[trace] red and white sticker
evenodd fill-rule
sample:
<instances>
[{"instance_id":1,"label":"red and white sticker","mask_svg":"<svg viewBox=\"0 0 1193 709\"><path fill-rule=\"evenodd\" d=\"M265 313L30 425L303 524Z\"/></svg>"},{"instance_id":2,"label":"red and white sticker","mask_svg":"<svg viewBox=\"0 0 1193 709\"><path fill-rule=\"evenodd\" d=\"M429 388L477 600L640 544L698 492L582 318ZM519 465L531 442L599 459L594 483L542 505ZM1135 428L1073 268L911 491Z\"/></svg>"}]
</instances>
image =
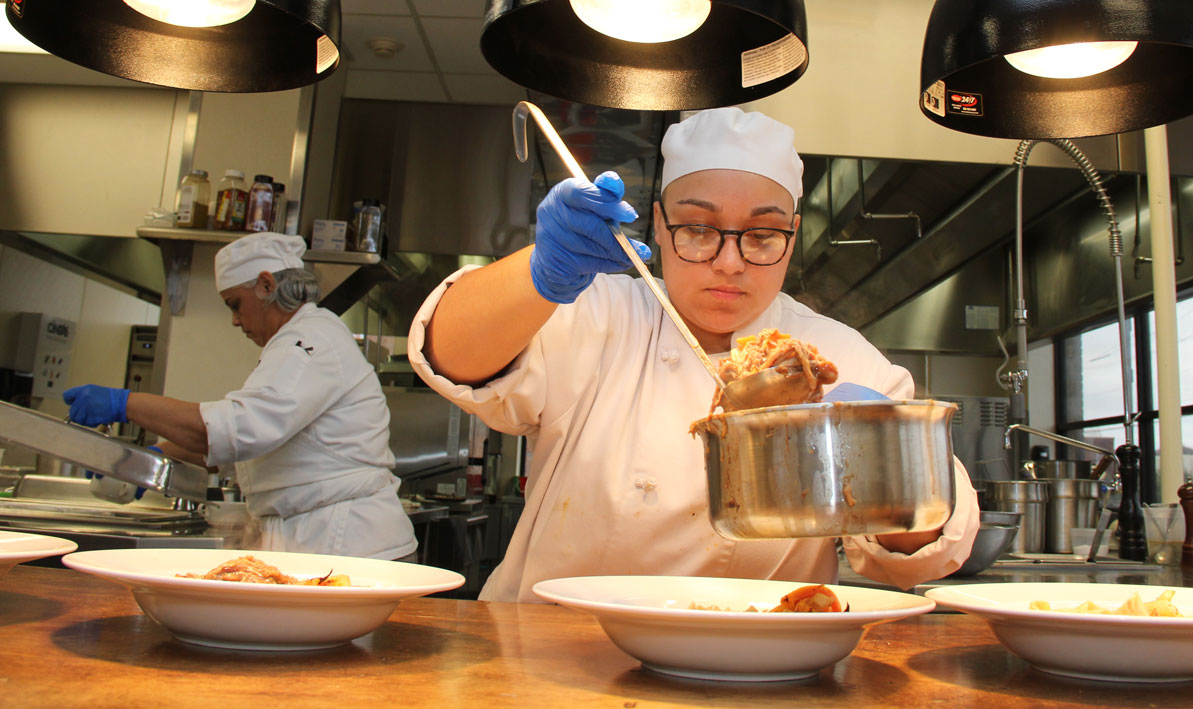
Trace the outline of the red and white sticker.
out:
<instances>
[{"instance_id":1,"label":"red and white sticker","mask_svg":"<svg viewBox=\"0 0 1193 709\"><path fill-rule=\"evenodd\" d=\"M23 11L26 0L8 0L8 5L15 17L19 18L23 17Z\"/></svg>"},{"instance_id":2,"label":"red and white sticker","mask_svg":"<svg viewBox=\"0 0 1193 709\"><path fill-rule=\"evenodd\" d=\"M950 90L945 92L945 107L947 112L951 114L967 115L979 117L983 115L982 94Z\"/></svg>"}]
</instances>

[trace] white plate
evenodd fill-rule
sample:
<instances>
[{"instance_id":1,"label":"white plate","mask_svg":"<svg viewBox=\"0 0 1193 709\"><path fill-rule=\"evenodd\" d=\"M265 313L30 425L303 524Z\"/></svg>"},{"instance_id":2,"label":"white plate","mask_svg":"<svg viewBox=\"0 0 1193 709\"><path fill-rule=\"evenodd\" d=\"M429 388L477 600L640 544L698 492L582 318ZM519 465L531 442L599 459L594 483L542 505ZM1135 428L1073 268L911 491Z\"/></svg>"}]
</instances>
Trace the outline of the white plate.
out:
<instances>
[{"instance_id":1,"label":"white plate","mask_svg":"<svg viewBox=\"0 0 1193 709\"><path fill-rule=\"evenodd\" d=\"M63 557L64 565L129 587L142 610L182 641L221 648L260 650L302 650L337 646L370 632L386 621L400 600L461 587L465 579L458 573L429 566L381 560L313 554L220 549L161 549L139 548L77 552ZM330 572L348 575L352 587L325 587L243 583L176 577L181 573L205 574L222 563L249 554L299 579L324 576Z\"/></svg>"},{"instance_id":2,"label":"white plate","mask_svg":"<svg viewBox=\"0 0 1193 709\"><path fill-rule=\"evenodd\" d=\"M915 595L856 587L828 586L851 607L848 613L761 613L744 611L751 605L761 608L775 607L783 595L808 584L796 582L693 577L637 576L604 576L555 579L536 583L533 590L542 598L595 615L614 644L652 670L692 678L740 681L763 681L797 679L812 676L851 653L867 626L932 611L936 604ZM734 609L730 611L689 610L691 603Z\"/></svg>"},{"instance_id":3,"label":"white plate","mask_svg":"<svg viewBox=\"0 0 1193 709\"><path fill-rule=\"evenodd\" d=\"M4 576L14 566L21 563L51 556L65 554L73 551L78 548L75 542L51 536L18 532L0 531L0 577Z\"/></svg>"},{"instance_id":4,"label":"white plate","mask_svg":"<svg viewBox=\"0 0 1193 709\"><path fill-rule=\"evenodd\" d=\"M930 590L925 594L938 604L983 617L994 633L1008 649L1038 669L1056 674L1089 679L1142 682L1173 682L1193 679L1193 617L1159 618L1030 610L1029 604L1037 599L1047 601L1055 608L1073 608L1088 600L1113 610L1138 591L1143 602L1152 601L1167 588L1159 586L1057 582L984 584L943 587ZM1183 616L1193 616L1193 589L1175 588L1174 602Z\"/></svg>"}]
</instances>

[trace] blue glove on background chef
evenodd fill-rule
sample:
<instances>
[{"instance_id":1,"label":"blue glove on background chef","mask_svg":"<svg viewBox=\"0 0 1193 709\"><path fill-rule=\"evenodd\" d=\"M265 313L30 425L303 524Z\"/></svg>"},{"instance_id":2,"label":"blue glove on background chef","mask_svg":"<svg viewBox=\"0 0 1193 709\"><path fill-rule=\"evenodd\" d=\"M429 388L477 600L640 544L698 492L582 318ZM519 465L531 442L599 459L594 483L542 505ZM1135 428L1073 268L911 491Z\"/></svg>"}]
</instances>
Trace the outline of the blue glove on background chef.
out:
<instances>
[{"instance_id":1,"label":"blue glove on background chef","mask_svg":"<svg viewBox=\"0 0 1193 709\"><path fill-rule=\"evenodd\" d=\"M533 284L538 293L551 302L564 304L573 302L593 280L596 273L618 273L631 267L631 263L611 232L608 222L632 222L638 218L636 211L622 199L625 190L623 182L615 172L609 171L600 175L592 182L578 178L570 178L554 186L538 206L535 247L530 257L530 267ZM651 251L643 242L629 239L642 259L650 259Z\"/></svg>"},{"instance_id":2,"label":"blue glove on background chef","mask_svg":"<svg viewBox=\"0 0 1193 709\"><path fill-rule=\"evenodd\" d=\"M130 390L89 384L70 388L63 393L63 399L70 407L69 416L71 421L87 426L94 426L113 423L124 423L128 421L126 411Z\"/></svg>"}]
</instances>

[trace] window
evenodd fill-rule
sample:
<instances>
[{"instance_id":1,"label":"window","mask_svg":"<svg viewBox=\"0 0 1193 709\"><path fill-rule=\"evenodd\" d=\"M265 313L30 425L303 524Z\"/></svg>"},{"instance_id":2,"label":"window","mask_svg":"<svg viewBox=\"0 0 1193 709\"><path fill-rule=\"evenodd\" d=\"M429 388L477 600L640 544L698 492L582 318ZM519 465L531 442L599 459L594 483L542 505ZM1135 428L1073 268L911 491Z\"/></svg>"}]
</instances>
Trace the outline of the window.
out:
<instances>
[{"instance_id":1,"label":"window","mask_svg":"<svg viewBox=\"0 0 1193 709\"><path fill-rule=\"evenodd\" d=\"M1118 324L1117 320L1059 338L1057 369L1060 386L1057 411L1058 433L1111 451L1125 442L1123 393ZM1143 450L1141 496L1144 502L1159 501L1158 478L1159 456L1158 385L1155 345L1155 315L1153 309L1140 307L1127 314L1128 343L1132 350L1133 369L1130 394L1133 398L1133 410L1139 413L1138 425L1134 429L1135 443ZM1177 302L1178 356L1182 412L1183 467L1186 475L1193 474L1193 297L1185 297ZM1062 457L1093 459L1096 455L1067 446ZM1148 381L1149 387L1138 387L1139 381Z\"/></svg>"}]
</instances>

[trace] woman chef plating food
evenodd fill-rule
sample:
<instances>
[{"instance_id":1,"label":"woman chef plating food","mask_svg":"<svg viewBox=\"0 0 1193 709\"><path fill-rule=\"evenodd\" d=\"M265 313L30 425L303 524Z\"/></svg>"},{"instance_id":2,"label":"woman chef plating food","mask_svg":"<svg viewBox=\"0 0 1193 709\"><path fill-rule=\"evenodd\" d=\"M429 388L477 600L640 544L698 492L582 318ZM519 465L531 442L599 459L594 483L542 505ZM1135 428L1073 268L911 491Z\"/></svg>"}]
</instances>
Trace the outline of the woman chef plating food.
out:
<instances>
[{"instance_id":1,"label":"woman chef plating food","mask_svg":"<svg viewBox=\"0 0 1193 709\"><path fill-rule=\"evenodd\" d=\"M805 582L834 582L839 564L833 539L731 541L716 534L709 520L702 443L688 433L690 423L706 415L716 386L641 280L613 274L630 267L605 222L636 220L617 175L605 172L592 183L574 177L555 186L538 208L536 244L483 268L465 268L449 277L425 302L410 331L408 353L416 371L437 391L499 430L530 438L529 496L506 555L481 592L481 599L534 601L534 583L556 577L629 574L771 578ZM792 254L803 165L793 146L793 130L761 114L722 108L705 111L669 128L663 142L662 194L653 214L667 294L707 353L725 353L736 338L773 328L812 345L838 368L841 381L861 385L898 400L914 396L910 373L890 363L854 329L816 313L780 291ZM956 505L946 525L935 531L842 539L850 564L863 575L903 587L949 574L967 559L979 522L976 497L963 467L956 463Z\"/></svg>"},{"instance_id":2,"label":"woman chef plating food","mask_svg":"<svg viewBox=\"0 0 1193 709\"><path fill-rule=\"evenodd\" d=\"M375 372L362 355L347 327L336 315L316 305L320 293L314 276L303 268L304 241L301 237L264 233L245 236L220 249L215 258L215 279L219 294L232 313L232 323L263 349L258 364L241 388L216 401L197 403L89 384L65 391L71 419L88 426L130 421L168 440L161 444L165 454L211 466L238 462L236 475L251 514L261 523L263 549L412 560L417 542L396 492L400 481L389 472L395 461L388 447L388 409Z\"/></svg>"}]
</instances>

